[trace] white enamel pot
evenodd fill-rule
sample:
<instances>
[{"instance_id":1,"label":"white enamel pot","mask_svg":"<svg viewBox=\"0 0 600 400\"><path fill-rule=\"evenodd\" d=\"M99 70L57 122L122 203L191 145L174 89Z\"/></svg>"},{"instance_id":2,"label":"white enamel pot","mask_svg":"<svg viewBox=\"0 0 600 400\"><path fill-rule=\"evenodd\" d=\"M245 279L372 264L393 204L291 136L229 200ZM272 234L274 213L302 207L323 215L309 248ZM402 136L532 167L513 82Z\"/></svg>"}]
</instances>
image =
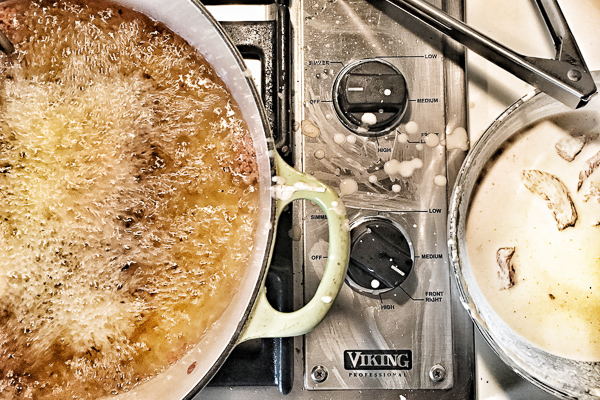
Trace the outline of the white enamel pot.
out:
<instances>
[{"instance_id":1,"label":"white enamel pot","mask_svg":"<svg viewBox=\"0 0 600 400\"><path fill-rule=\"evenodd\" d=\"M479 183L484 175L489 162L495 159L502 148L526 128L550 119L567 120L572 130L583 132L600 131L600 98L594 97L587 106L576 110L570 108L543 93L532 92L515 103L496 119L477 142L470 151L463 164L456 181L449 208L448 236L449 252L462 303L486 340L503 361L517 373L537 386L560 398L585 400L600 399L600 361L581 361L552 354L541 348L512 329L492 306L476 277L475 271L479 268L469 257L466 240L467 220L470 207ZM593 73L596 84L600 83L600 72Z\"/></svg>"}]
</instances>

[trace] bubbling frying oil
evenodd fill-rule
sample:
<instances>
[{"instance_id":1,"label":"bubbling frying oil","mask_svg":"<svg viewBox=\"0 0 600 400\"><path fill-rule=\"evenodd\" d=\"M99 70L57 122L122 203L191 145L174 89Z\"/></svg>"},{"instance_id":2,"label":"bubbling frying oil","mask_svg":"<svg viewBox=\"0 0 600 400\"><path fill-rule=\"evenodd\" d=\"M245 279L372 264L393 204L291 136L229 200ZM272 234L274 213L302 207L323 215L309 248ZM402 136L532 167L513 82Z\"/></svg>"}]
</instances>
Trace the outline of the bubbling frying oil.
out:
<instances>
[{"instance_id":1,"label":"bubbling frying oil","mask_svg":"<svg viewBox=\"0 0 600 400\"><path fill-rule=\"evenodd\" d=\"M0 7L0 27L17 47L15 55L0 58L0 235L4 245L0 246L0 398L44 399L95 398L124 391L152 377L182 356L209 328L223 311L236 289L251 251L258 201L255 157L252 141L232 97L211 68L193 48L164 27L140 15L107 3L35 1L5 2Z\"/></svg>"}]
</instances>

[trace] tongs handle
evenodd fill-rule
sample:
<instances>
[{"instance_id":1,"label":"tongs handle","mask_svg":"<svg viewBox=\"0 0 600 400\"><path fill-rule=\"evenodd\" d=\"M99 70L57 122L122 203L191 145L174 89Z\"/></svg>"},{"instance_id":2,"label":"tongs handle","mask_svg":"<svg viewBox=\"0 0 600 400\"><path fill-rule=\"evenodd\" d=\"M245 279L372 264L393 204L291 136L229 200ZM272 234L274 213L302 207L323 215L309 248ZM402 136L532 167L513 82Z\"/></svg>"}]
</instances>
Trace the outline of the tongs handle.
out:
<instances>
[{"instance_id":1,"label":"tongs handle","mask_svg":"<svg viewBox=\"0 0 600 400\"><path fill-rule=\"evenodd\" d=\"M387 0L391 3L462 44L471 50L506 70L534 87L573 108L583 107L597 91L593 78L583 59L581 53L556 0L535 0L545 21L554 42L557 53L555 59L548 59L524 56L509 49L458 20L450 16L440 9L422 0Z\"/></svg>"}]
</instances>

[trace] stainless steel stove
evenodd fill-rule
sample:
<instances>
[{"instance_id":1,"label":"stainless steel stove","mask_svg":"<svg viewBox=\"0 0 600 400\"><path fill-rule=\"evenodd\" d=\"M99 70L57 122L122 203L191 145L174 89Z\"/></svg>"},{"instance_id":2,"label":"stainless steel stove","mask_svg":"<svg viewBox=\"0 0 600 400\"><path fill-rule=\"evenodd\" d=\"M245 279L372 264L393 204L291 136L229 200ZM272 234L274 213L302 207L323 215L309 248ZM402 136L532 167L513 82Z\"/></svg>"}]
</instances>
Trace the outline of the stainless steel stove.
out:
<instances>
[{"instance_id":1,"label":"stainless steel stove","mask_svg":"<svg viewBox=\"0 0 600 400\"><path fill-rule=\"evenodd\" d=\"M455 140L465 135L466 122L464 56L460 49L399 10L380 0L305 0L294 3L266 5L265 19L275 21L275 42L287 43L292 70L285 70L286 63L277 62L276 75L291 75L290 88L282 89L283 82L270 83L271 97L284 115L287 110L282 98L288 93L292 120L273 122L279 149L295 167L324 181L341 194L349 215L353 247L347 281L327 317L316 329L303 337L268 345L252 342L238 363L244 363L259 348L290 348L282 355L259 362L275 365L276 376L257 383L244 379L240 387L231 377L237 374L224 372L196 398L209 399L402 399L409 400L474 398L474 351L472 323L460 305L451 276L446 248L446 200L465 152ZM291 289L283 289L283 294L293 291L293 308L299 308L314 292L325 264L328 245L327 223L319 207L308 202L297 202L289 213L289 221L282 221L275 257L291 274ZM432 3L461 19L464 4L459 0L437 0ZM286 125L292 127L290 137L282 140ZM287 42L279 34L286 31L292 36ZM280 23L286 19L290 29ZM278 61L281 51L273 56Z\"/></svg>"}]
</instances>

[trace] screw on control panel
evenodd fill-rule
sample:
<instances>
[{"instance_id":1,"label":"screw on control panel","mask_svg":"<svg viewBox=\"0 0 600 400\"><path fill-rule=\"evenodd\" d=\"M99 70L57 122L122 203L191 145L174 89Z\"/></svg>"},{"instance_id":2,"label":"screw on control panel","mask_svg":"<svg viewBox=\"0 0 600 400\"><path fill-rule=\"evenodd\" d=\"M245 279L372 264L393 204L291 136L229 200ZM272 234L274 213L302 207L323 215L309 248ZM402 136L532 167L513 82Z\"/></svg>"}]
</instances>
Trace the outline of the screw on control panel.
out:
<instances>
[{"instance_id":1,"label":"screw on control panel","mask_svg":"<svg viewBox=\"0 0 600 400\"><path fill-rule=\"evenodd\" d=\"M311 376L312 380L316 383L321 383L325 381L328 377L328 370L323 366L318 365L313 368L311 372Z\"/></svg>"},{"instance_id":2,"label":"screw on control panel","mask_svg":"<svg viewBox=\"0 0 600 400\"><path fill-rule=\"evenodd\" d=\"M444 380L446 376L446 372L445 368L441 365L437 364L430 368L429 375L430 379L435 382L439 382Z\"/></svg>"}]
</instances>

